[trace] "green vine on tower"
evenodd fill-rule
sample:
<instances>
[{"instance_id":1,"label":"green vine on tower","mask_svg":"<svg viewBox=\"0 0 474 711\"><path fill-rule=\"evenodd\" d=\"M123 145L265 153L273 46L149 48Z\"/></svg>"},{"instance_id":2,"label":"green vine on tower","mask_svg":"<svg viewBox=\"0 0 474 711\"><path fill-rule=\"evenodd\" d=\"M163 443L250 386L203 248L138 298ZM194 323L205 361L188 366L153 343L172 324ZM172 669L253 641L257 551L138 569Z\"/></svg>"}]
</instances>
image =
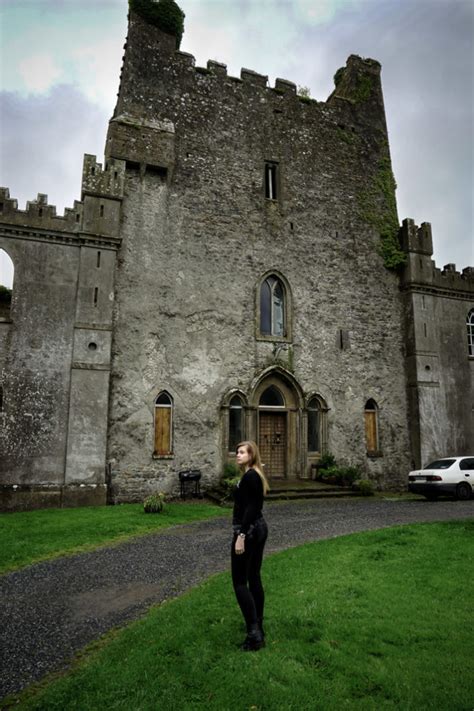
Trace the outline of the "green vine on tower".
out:
<instances>
[{"instance_id":1,"label":"green vine on tower","mask_svg":"<svg viewBox=\"0 0 474 711\"><path fill-rule=\"evenodd\" d=\"M129 4L130 10L136 13L149 24L157 27L164 32L176 36L178 49L184 32L184 22L185 14L180 8L174 0L129 0Z\"/></svg>"},{"instance_id":2,"label":"green vine on tower","mask_svg":"<svg viewBox=\"0 0 474 711\"><path fill-rule=\"evenodd\" d=\"M379 161L378 169L370 189L360 194L360 207L362 219L376 228L380 235L380 253L383 258L385 267L392 270L399 270L405 265L407 257L401 248L398 239L399 226L398 221L395 196L396 184L393 174L389 157L384 157ZM384 197L384 209L380 210L380 194Z\"/></svg>"}]
</instances>

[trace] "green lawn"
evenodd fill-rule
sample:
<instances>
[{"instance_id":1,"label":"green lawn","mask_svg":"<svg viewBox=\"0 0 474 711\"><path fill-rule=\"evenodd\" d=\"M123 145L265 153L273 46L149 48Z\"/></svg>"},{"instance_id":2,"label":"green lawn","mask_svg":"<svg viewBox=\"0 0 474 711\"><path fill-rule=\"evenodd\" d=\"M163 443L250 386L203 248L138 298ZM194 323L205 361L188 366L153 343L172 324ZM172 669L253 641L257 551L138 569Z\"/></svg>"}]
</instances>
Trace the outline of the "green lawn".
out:
<instances>
[{"instance_id":1,"label":"green lawn","mask_svg":"<svg viewBox=\"0 0 474 711\"><path fill-rule=\"evenodd\" d=\"M244 633L228 574L219 574L187 594L153 609L145 618L95 644L71 672L25 698L14 708L54 711L117 709L140 711L179 711L197 709L225 711L284 711L357 709L361 711L388 709L412 711L468 710L474 707L472 608L472 581L474 577L474 521L404 526L353 535L310 544L266 558L263 571L267 596L267 647L257 653L243 653L236 648Z\"/></svg>"},{"instance_id":2,"label":"green lawn","mask_svg":"<svg viewBox=\"0 0 474 711\"><path fill-rule=\"evenodd\" d=\"M126 504L115 506L87 507L68 509L49 509L17 513L0 514L0 573L10 571L37 561L92 549L104 544L120 541L133 536L142 535L173 525L230 514L216 505L194 503L169 503L162 514L145 514L141 504Z\"/></svg>"}]
</instances>

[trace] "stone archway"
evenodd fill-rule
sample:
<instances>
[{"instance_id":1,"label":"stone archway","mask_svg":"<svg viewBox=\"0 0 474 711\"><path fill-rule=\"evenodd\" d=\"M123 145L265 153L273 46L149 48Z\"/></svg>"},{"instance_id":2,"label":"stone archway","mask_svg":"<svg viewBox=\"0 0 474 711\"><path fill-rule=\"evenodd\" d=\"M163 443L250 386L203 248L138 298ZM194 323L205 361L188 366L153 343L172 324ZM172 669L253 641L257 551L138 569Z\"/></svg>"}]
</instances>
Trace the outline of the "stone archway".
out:
<instances>
[{"instance_id":1,"label":"stone archway","mask_svg":"<svg viewBox=\"0 0 474 711\"><path fill-rule=\"evenodd\" d=\"M304 470L303 452L300 446L301 432L302 393L293 376L279 367L262 375L255 385L250 399L254 417L253 428L255 438L259 446L266 474L269 480L293 479L301 476Z\"/></svg>"}]
</instances>

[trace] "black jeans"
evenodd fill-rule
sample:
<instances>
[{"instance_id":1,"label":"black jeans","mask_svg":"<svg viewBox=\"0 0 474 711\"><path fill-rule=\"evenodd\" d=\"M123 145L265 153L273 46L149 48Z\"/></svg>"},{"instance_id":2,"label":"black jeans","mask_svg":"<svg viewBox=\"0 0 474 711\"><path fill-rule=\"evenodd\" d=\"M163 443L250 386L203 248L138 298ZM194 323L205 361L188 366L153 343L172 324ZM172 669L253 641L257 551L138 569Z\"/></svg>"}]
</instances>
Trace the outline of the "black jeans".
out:
<instances>
[{"instance_id":1,"label":"black jeans","mask_svg":"<svg viewBox=\"0 0 474 711\"><path fill-rule=\"evenodd\" d=\"M231 552L231 568L233 585L236 597L246 623L247 629L263 620L264 602L264 593L260 573L264 548L268 533L267 525L264 519L260 519L256 526L251 539L245 538L245 553L238 555L235 552L236 533L233 537Z\"/></svg>"}]
</instances>

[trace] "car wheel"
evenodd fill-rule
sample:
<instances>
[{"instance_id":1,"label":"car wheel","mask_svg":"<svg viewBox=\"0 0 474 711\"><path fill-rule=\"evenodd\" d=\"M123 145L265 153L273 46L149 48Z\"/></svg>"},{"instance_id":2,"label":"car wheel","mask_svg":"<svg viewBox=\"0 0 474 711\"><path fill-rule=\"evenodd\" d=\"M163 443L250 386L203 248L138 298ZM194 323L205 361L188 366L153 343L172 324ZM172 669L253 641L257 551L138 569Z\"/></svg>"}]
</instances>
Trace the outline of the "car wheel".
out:
<instances>
[{"instance_id":1,"label":"car wheel","mask_svg":"<svg viewBox=\"0 0 474 711\"><path fill-rule=\"evenodd\" d=\"M437 501L438 497L438 494L434 493L429 493L431 494L425 494L425 498L429 501Z\"/></svg>"},{"instance_id":2,"label":"car wheel","mask_svg":"<svg viewBox=\"0 0 474 711\"><path fill-rule=\"evenodd\" d=\"M468 483L464 482L458 484L456 488L456 498L459 500L470 500L472 491L471 487Z\"/></svg>"}]
</instances>

